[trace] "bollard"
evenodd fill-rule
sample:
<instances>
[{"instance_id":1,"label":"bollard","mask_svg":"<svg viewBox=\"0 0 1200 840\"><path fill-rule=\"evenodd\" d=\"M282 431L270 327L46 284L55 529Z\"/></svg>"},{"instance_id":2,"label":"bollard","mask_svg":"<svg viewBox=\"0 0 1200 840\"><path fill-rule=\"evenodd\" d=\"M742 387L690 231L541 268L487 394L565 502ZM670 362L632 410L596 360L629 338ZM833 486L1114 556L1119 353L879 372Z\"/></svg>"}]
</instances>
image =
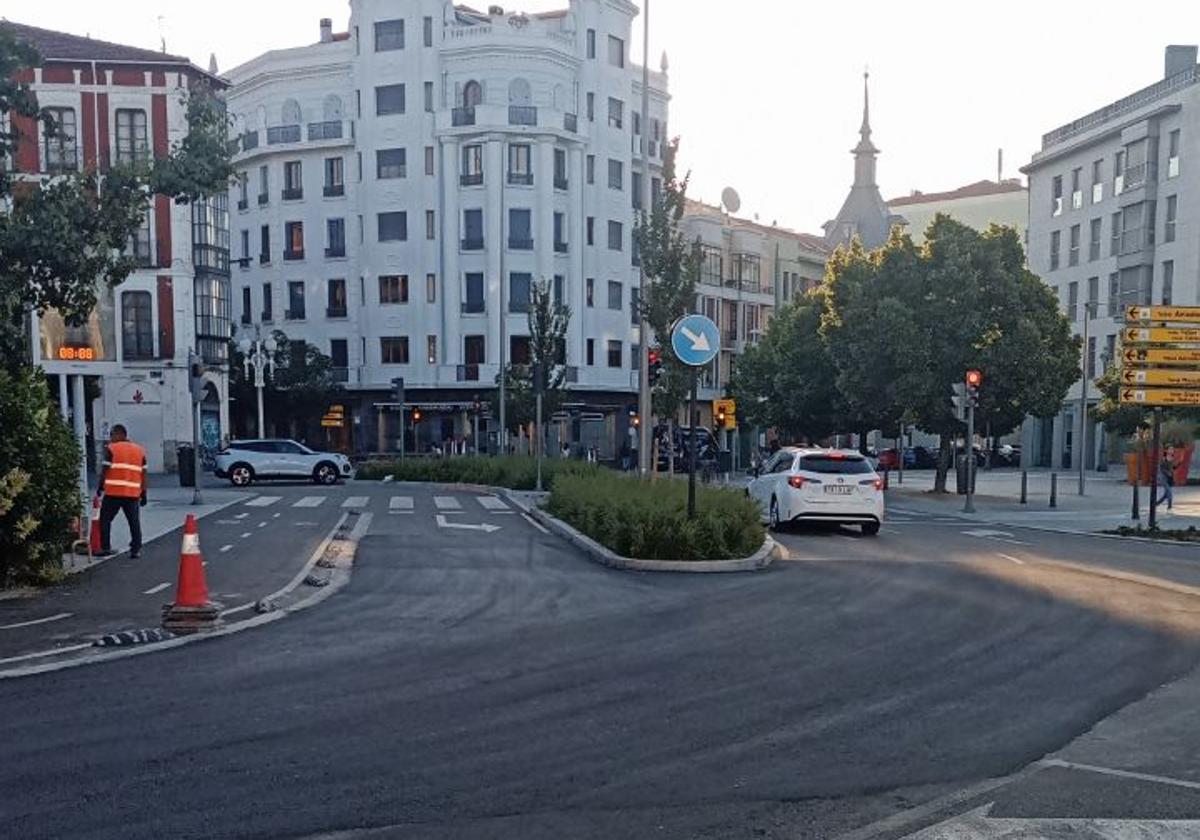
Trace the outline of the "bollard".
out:
<instances>
[{"instance_id":1,"label":"bollard","mask_svg":"<svg viewBox=\"0 0 1200 840\"><path fill-rule=\"evenodd\" d=\"M1140 521L1139 488L1139 476L1136 469L1133 481L1132 504L1132 510L1131 519L1134 521Z\"/></svg>"},{"instance_id":2,"label":"bollard","mask_svg":"<svg viewBox=\"0 0 1200 840\"><path fill-rule=\"evenodd\" d=\"M889 480L890 470L885 467L882 479L882 489L886 491L889 489Z\"/></svg>"},{"instance_id":3,"label":"bollard","mask_svg":"<svg viewBox=\"0 0 1200 840\"><path fill-rule=\"evenodd\" d=\"M1051 473L1051 481L1050 494L1049 507L1053 509L1057 507L1057 473Z\"/></svg>"},{"instance_id":4,"label":"bollard","mask_svg":"<svg viewBox=\"0 0 1200 840\"><path fill-rule=\"evenodd\" d=\"M1027 504L1027 485L1028 475L1026 470L1022 470L1021 476L1020 495L1020 504Z\"/></svg>"}]
</instances>

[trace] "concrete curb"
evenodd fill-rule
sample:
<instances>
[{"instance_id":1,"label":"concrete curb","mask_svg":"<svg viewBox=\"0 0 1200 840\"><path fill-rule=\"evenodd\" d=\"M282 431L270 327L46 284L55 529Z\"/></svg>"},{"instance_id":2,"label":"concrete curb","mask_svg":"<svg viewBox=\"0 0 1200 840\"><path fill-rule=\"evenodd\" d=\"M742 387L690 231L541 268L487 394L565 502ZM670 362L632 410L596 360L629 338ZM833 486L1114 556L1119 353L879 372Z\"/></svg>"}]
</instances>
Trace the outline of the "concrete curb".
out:
<instances>
[{"instance_id":1,"label":"concrete curb","mask_svg":"<svg viewBox=\"0 0 1200 840\"><path fill-rule=\"evenodd\" d=\"M183 636L174 636L163 641L105 650L99 653L0 671L0 680L30 676L156 652L225 636L270 623L320 603L338 591L349 582L358 544L369 527L372 517L371 513L362 513L351 529L345 527L350 516L347 512L338 522L309 558L302 570L285 586L266 598L277 606L273 610L244 620L227 623L212 631ZM310 591L307 587L298 594L297 590L322 559L329 559L327 585ZM78 650L72 647L63 651L64 655ZM222 612L222 618L236 610Z\"/></svg>"}]
</instances>

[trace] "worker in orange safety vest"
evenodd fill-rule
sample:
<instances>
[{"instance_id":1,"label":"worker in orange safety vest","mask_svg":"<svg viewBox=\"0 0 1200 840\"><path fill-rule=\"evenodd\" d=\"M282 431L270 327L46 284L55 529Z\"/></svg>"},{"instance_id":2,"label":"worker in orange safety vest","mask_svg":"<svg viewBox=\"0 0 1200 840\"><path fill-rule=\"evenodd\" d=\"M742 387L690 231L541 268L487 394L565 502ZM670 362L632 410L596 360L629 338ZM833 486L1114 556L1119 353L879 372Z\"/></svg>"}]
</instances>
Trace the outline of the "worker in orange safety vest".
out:
<instances>
[{"instance_id":1,"label":"worker in orange safety vest","mask_svg":"<svg viewBox=\"0 0 1200 840\"><path fill-rule=\"evenodd\" d=\"M100 515L101 547L100 556L110 556L115 553L111 547L111 525L118 511L123 511L128 524L131 538L130 557L134 559L139 557L142 544L139 507L147 504L145 451L141 446L128 440L126 427L116 423L111 429L110 442L105 448L104 459L100 473L98 495L102 495Z\"/></svg>"}]
</instances>

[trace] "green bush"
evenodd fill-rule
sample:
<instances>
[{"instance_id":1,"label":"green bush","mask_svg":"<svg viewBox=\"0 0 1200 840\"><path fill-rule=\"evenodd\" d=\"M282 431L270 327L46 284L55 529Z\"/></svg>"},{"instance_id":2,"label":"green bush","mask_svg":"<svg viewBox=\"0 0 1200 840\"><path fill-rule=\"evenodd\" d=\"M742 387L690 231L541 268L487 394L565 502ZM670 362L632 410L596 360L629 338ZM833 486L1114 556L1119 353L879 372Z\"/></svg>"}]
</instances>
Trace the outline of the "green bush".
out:
<instances>
[{"instance_id":1,"label":"green bush","mask_svg":"<svg viewBox=\"0 0 1200 840\"><path fill-rule=\"evenodd\" d=\"M389 475L398 481L446 483L469 483L523 490L533 490L536 486L536 460L530 457L511 456L497 457L462 456L442 458L410 457L403 460L370 461L362 465L356 474L359 479L381 479ZM594 476L601 472L600 468L582 461L553 459L543 459L543 486L549 490L560 475Z\"/></svg>"},{"instance_id":2,"label":"green bush","mask_svg":"<svg viewBox=\"0 0 1200 840\"><path fill-rule=\"evenodd\" d=\"M79 452L71 432L61 417L39 370L23 369L13 372L0 368L0 426L5 432L0 438L0 588L18 583L43 581L57 577L61 572L62 555L69 547L72 536L68 531L71 521L81 511L78 487Z\"/></svg>"},{"instance_id":3,"label":"green bush","mask_svg":"<svg viewBox=\"0 0 1200 840\"><path fill-rule=\"evenodd\" d=\"M764 536L759 509L739 490L697 487L697 515L692 521L687 518L687 482L670 480L650 481L609 472L594 475L563 475L555 483L546 507L550 513L622 556L641 559L694 560L734 559L749 556L762 547Z\"/></svg>"}]
</instances>

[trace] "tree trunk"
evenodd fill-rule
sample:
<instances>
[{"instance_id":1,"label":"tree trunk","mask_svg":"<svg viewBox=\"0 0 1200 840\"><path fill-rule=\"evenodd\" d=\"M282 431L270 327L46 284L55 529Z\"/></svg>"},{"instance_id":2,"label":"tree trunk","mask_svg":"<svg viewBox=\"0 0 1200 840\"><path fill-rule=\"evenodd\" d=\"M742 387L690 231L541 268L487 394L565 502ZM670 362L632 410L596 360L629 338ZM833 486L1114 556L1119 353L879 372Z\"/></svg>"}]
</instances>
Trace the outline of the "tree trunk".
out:
<instances>
[{"instance_id":1,"label":"tree trunk","mask_svg":"<svg viewBox=\"0 0 1200 840\"><path fill-rule=\"evenodd\" d=\"M859 451L861 455L866 456L868 453L868 438L869 430L859 430Z\"/></svg>"},{"instance_id":2,"label":"tree trunk","mask_svg":"<svg viewBox=\"0 0 1200 840\"><path fill-rule=\"evenodd\" d=\"M947 477L952 460L953 450L953 442L952 437L944 433L940 436L939 455L933 492L938 493L946 493Z\"/></svg>"}]
</instances>

